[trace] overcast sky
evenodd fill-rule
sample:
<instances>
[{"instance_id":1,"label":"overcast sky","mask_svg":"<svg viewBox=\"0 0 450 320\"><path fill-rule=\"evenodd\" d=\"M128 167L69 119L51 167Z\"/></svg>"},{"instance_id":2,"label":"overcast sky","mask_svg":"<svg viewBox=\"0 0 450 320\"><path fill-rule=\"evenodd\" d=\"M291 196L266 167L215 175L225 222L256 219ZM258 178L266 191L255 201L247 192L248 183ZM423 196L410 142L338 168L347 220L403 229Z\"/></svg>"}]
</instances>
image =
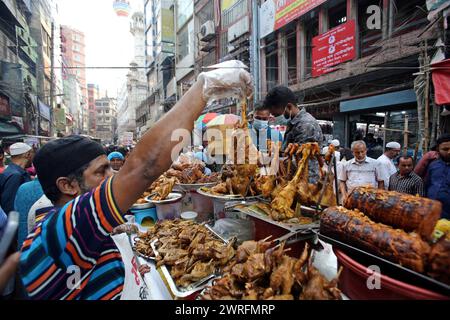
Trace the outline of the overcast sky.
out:
<instances>
[{"instance_id":1,"label":"overcast sky","mask_svg":"<svg viewBox=\"0 0 450 320\"><path fill-rule=\"evenodd\" d=\"M70 26L84 32L86 37L86 66L115 67L127 67L132 60L134 49L133 42L133 38L129 30L129 18L118 17L114 11L113 6L113 0L57 0L59 9L59 23ZM87 83L99 84L101 90L108 90L108 95L115 97L119 89L125 81L126 69L118 70L103 70L87 69ZM131 17L133 10L139 9L143 10L142 0L130 0L132 7Z\"/></svg>"}]
</instances>

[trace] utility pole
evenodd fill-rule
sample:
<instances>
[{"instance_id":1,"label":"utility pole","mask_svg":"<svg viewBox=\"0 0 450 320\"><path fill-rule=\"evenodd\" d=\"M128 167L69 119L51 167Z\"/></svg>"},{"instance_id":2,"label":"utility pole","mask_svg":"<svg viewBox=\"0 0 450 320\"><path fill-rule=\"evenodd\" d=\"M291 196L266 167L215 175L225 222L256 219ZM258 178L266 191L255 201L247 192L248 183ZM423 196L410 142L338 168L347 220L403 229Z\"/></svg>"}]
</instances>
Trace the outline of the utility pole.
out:
<instances>
[{"instance_id":1,"label":"utility pole","mask_svg":"<svg viewBox=\"0 0 450 320\"><path fill-rule=\"evenodd\" d=\"M50 117L49 136L52 137L53 135L53 127L54 121L53 117L54 115L53 113L55 92L55 86L54 81L55 83L54 64L54 23L52 20L51 26L51 30L50 49L50 56L51 62L50 69L51 67L50 82Z\"/></svg>"}]
</instances>

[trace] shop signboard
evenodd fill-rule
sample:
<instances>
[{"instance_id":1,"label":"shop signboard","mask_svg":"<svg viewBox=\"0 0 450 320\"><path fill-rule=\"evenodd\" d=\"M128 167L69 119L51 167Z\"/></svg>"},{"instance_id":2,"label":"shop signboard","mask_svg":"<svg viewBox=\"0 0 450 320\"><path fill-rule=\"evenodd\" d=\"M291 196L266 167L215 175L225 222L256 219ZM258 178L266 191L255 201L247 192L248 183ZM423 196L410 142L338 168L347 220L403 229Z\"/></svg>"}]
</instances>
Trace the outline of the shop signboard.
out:
<instances>
[{"instance_id":1,"label":"shop signboard","mask_svg":"<svg viewBox=\"0 0 450 320\"><path fill-rule=\"evenodd\" d=\"M260 17L260 38L263 38L273 32L315 8L325 2L327 0L268 0L262 4L259 11Z\"/></svg>"},{"instance_id":2,"label":"shop signboard","mask_svg":"<svg viewBox=\"0 0 450 320\"><path fill-rule=\"evenodd\" d=\"M44 119L50 120L50 107L45 104L40 100L38 98L39 110L41 117L46 118Z\"/></svg>"},{"instance_id":3,"label":"shop signboard","mask_svg":"<svg viewBox=\"0 0 450 320\"><path fill-rule=\"evenodd\" d=\"M355 34L355 20L351 20L346 23L340 25L332 29L327 32L313 38L312 45L313 45L312 54L312 76L315 77L331 72L337 69L335 66L355 58L356 47Z\"/></svg>"}]
</instances>

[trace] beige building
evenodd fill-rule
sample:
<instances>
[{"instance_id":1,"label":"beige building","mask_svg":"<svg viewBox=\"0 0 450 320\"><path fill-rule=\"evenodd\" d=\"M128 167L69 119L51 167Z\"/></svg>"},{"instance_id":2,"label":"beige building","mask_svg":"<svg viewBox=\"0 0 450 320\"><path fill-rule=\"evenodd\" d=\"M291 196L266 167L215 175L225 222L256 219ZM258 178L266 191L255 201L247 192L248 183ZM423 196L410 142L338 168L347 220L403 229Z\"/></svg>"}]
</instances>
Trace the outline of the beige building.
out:
<instances>
[{"instance_id":1,"label":"beige building","mask_svg":"<svg viewBox=\"0 0 450 320\"><path fill-rule=\"evenodd\" d=\"M95 137L101 139L103 143L107 143L111 144L115 142L116 138L117 120L117 104L115 99L107 97L95 100L96 118L96 126Z\"/></svg>"}]
</instances>

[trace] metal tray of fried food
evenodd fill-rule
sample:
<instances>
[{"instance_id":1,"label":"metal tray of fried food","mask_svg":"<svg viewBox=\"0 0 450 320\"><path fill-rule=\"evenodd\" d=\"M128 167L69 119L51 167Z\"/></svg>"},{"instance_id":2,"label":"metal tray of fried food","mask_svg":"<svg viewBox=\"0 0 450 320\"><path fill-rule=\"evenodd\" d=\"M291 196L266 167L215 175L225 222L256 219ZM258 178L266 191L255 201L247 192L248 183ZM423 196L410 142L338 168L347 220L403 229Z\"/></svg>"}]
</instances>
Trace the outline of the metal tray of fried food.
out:
<instances>
[{"instance_id":1,"label":"metal tray of fried food","mask_svg":"<svg viewBox=\"0 0 450 320\"><path fill-rule=\"evenodd\" d=\"M275 221L265 213L263 209L257 208L251 208L257 206L258 202L244 203L246 204L239 203L235 203L230 206L226 206L226 210L235 210L257 219L262 220L273 225L292 231L312 229L319 229L319 220L314 220L313 218L305 217L299 217L299 223L292 223L280 221ZM301 208L303 212L308 210L312 212L313 209L306 207L302 206ZM301 223L302 219L305 223Z\"/></svg>"},{"instance_id":2,"label":"metal tray of fried food","mask_svg":"<svg viewBox=\"0 0 450 320\"><path fill-rule=\"evenodd\" d=\"M206 188L201 188L197 190L197 193L214 199L224 201L222 202L235 201L245 201L254 200L258 199L258 196L250 196L244 197L241 195L235 195L227 194L229 195L221 194L216 194L208 192L210 190Z\"/></svg>"},{"instance_id":3,"label":"metal tray of fried food","mask_svg":"<svg viewBox=\"0 0 450 320\"><path fill-rule=\"evenodd\" d=\"M181 287L177 286L174 280L171 275L169 270L166 265L162 265L160 268L168 284L171 291L175 297L180 298L185 298L190 296L197 292L202 290L209 285L212 280L221 276L221 273L217 268L214 273L196 282L191 284L187 287ZM226 240L218 234L209 226L206 223L205 226L211 234L221 241L225 244L228 245L231 241L235 241L235 239ZM156 256L160 255L159 254L156 248L156 243L158 242L158 238L150 244L152 249Z\"/></svg>"},{"instance_id":4,"label":"metal tray of fried food","mask_svg":"<svg viewBox=\"0 0 450 320\"><path fill-rule=\"evenodd\" d=\"M366 266L375 265L379 267L385 275L400 281L439 293L450 297L450 285L448 285L432 278L424 274L417 272L393 262L350 245L330 237L322 234L318 231L314 231L321 240L341 250L346 254L357 261L361 264Z\"/></svg>"}]
</instances>

